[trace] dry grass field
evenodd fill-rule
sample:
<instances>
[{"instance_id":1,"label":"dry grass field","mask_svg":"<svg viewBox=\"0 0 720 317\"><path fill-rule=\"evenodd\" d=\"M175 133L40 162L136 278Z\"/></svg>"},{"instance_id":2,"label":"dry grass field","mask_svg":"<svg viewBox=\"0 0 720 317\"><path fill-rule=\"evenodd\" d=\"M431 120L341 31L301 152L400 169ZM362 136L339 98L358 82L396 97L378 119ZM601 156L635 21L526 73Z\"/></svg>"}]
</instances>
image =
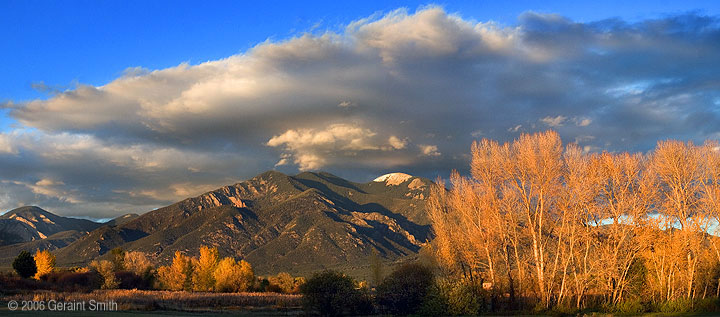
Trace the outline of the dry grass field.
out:
<instances>
[{"instance_id":1,"label":"dry grass field","mask_svg":"<svg viewBox=\"0 0 720 317\"><path fill-rule=\"evenodd\" d=\"M47 303L51 301L68 303L87 302L93 300L97 302L116 302L118 312L102 312L111 316L128 314L136 316L140 316L147 311L155 315L164 312L174 315L180 313L185 315L221 313L228 312L253 315L295 315L300 313L300 295L293 295L273 293L215 293L171 291L115 290L97 290L89 293L37 291L30 293L10 295L1 298L0 307L1 314L12 313L8 308L8 302L13 301L20 303L24 301L34 301ZM87 311L77 311L73 312L66 312L67 315L85 316L93 312ZM17 310L16 314L26 313L30 312Z\"/></svg>"}]
</instances>

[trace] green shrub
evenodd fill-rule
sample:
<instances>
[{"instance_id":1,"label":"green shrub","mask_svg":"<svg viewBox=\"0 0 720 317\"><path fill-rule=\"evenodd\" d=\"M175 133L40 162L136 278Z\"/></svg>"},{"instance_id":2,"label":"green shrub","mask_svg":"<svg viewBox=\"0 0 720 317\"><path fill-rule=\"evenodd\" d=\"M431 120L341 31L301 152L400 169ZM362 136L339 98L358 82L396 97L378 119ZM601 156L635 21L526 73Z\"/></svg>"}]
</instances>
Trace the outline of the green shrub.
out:
<instances>
[{"instance_id":1,"label":"green shrub","mask_svg":"<svg viewBox=\"0 0 720 317\"><path fill-rule=\"evenodd\" d=\"M306 312L310 314L318 314L324 316L357 315L369 314L373 311L372 303L369 296L365 290L357 288L355 281L351 278L339 272L329 270L316 274L300 287L300 291L303 295L303 306Z\"/></svg>"},{"instance_id":2,"label":"green shrub","mask_svg":"<svg viewBox=\"0 0 720 317\"><path fill-rule=\"evenodd\" d=\"M32 254L26 251L21 251L15 259L12 264L13 269L17 272L20 277L24 278L28 278L35 275L37 272L37 267L34 258Z\"/></svg>"},{"instance_id":3,"label":"green shrub","mask_svg":"<svg viewBox=\"0 0 720 317\"><path fill-rule=\"evenodd\" d=\"M483 312L490 312L491 306L491 298L490 293L482 289L478 282L462 279L437 279L428 289L421 308L415 313L423 315L477 315Z\"/></svg>"},{"instance_id":4,"label":"green shrub","mask_svg":"<svg viewBox=\"0 0 720 317\"><path fill-rule=\"evenodd\" d=\"M432 270L422 265L413 263L411 264L405 264L396 269L388 276L383 281L377 288L377 302L386 312L396 315L404 315L416 313L421 307L427 295L429 289L433 284L434 276Z\"/></svg>"},{"instance_id":5,"label":"green shrub","mask_svg":"<svg viewBox=\"0 0 720 317\"><path fill-rule=\"evenodd\" d=\"M448 299L446 295L442 290L437 284L438 283L433 283L429 288L421 306L417 313L424 316L436 316L447 315L449 311L448 303Z\"/></svg>"},{"instance_id":6,"label":"green shrub","mask_svg":"<svg viewBox=\"0 0 720 317\"><path fill-rule=\"evenodd\" d=\"M720 311L720 299L719 299L715 297L714 298L710 298L700 299L696 300L694 307L695 312L716 312Z\"/></svg>"},{"instance_id":7,"label":"green shrub","mask_svg":"<svg viewBox=\"0 0 720 317\"><path fill-rule=\"evenodd\" d=\"M647 308L642 301L638 300L626 300L611 307L611 309L607 309L606 311L613 313L633 315L641 314L647 311Z\"/></svg>"},{"instance_id":8,"label":"green shrub","mask_svg":"<svg viewBox=\"0 0 720 317\"><path fill-rule=\"evenodd\" d=\"M655 309L659 312L666 313L682 313L689 312L693 311L692 304L692 300L688 299L681 298L681 299L672 300L664 302L658 305L659 306Z\"/></svg>"}]
</instances>

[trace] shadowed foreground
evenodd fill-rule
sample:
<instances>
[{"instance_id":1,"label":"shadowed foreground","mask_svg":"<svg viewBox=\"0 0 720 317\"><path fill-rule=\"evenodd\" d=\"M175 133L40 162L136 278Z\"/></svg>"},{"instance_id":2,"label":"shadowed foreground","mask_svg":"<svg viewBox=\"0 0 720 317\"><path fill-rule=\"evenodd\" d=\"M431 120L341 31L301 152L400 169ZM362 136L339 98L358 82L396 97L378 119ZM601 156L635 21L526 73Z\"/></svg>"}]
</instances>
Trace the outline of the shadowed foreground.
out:
<instances>
[{"instance_id":1,"label":"shadowed foreground","mask_svg":"<svg viewBox=\"0 0 720 317\"><path fill-rule=\"evenodd\" d=\"M231 312L235 314L270 315L286 314L295 315L299 313L301 308L301 295L294 295L271 293L217 293L170 291L114 290L97 290L89 293L38 291L28 294L19 294L2 297L0 309L2 316L12 312L8 310L8 301L42 301L46 303L52 300L59 302L104 301L102 302L113 301L118 304L116 312L105 311L101 314L112 316L128 315L141 316L145 313L156 315L165 312L169 314L176 315L181 312L191 315L198 313L214 313ZM66 311L63 315L70 315L85 316L99 313L90 311ZM19 311L14 314L31 314L35 315L39 312ZM56 313L49 311L44 311L48 313Z\"/></svg>"}]
</instances>

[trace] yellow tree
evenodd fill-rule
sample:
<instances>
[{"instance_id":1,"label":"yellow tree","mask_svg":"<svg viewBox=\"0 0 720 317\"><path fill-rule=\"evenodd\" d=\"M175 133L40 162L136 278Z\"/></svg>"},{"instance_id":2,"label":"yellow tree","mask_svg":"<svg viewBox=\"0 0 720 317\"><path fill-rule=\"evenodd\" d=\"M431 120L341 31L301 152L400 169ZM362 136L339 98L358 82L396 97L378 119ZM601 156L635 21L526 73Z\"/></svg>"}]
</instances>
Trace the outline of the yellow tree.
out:
<instances>
[{"instance_id":1,"label":"yellow tree","mask_svg":"<svg viewBox=\"0 0 720 317\"><path fill-rule=\"evenodd\" d=\"M562 189L561 179L563 167L562 160L562 147L559 135L551 131L531 135L525 134L513 143L511 147L509 170L509 189L515 192L513 196L517 201L515 206L520 208L514 211L522 217L525 224L522 228L530 238L531 248L530 266L534 268L537 292L545 307L549 307L553 288L555 280L547 277L551 267L552 256L550 252L553 244L561 242L551 240L549 233L554 229L558 216L551 213L556 212L557 195Z\"/></svg>"},{"instance_id":2,"label":"yellow tree","mask_svg":"<svg viewBox=\"0 0 720 317\"><path fill-rule=\"evenodd\" d=\"M171 265L167 266L163 266L158 269L158 277L161 284L165 289L174 290L192 290L192 272L193 270L192 259L186 256L179 251L176 251Z\"/></svg>"},{"instance_id":3,"label":"yellow tree","mask_svg":"<svg viewBox=\"0 0 720 317\"><path fill-rule=\"evenodd\" d=\"M113 262L106 260L101 260L99 261L95 260L90 263L90 267L94 268L103 278L102 289L113 289L119 287L119 282L115 276L115 266Z\"/></svg>"},{"instance_id":4,"label":"yellow tree","mask_svg":"<svg viewBox=\"0 0 720 317\"><path fill-rule=\"evenodd\" d=\"M192 278L193 286L193 290L200 291L211 291L215 283L213 273L214 272L219 260L219 253L217 247L211 248L203 245L200 249L200 255L198 259L193 259L194 267Z\"/></svg>"},{"instance_id":5,"label":"yellow tree","mask_svg":"<svg viewBox=\"0 0 720 317\"><path fill-rule=\"evenodd\" d=\"M558 211L554 213L557 219L554 231L558 241L555 251L555 259L551 275L560 280L556 302L561 303L574 297L574 305L579 308L593 278L593 273L597 269L595 263L590 255L593 245L591 219L596 207L596 196L601 179L596 166L597 156L583 153L575 144L567 145L563 158L564 167L563 173L564 188L556 194L559 198L557 204Z\"/></svg>"},{"instance_id":6,"label":"yellow tree","mask_svg":"<svg viewBox=\"0 0 720 317\"><path fill-rule=\"evenodd\" d=\"M37 271L35 275L35 279L40 279L40 277L44 275L54 271L56 263L55 256L47 250L37 250L34 256L35 264L36 262Z\"/></svg>"},{"instance_id":7,"label":"yellow tree","mask_svg":"<svg viewBox=\"0 0 720 317\"><path fill-rule=\"evenodd\" d=\"M685 298L691 298L693 294L693 284L701 246L704 235L704 228L707 224L700 209L702 186L702 180L704 175L701 150L690 142L686 143L678 141L660 141L651 156L650 161L651 172L656 178L661 199L659 203L660 211L665 220L665 228L673 237L672 242L679 244L676 249L683 257L672 257L673 261L669 263L671 270L666 286L669 291L668 299L675 298L673 281L677 278L673 274L677 273L679 280L685 279ZM679 270L681 266L685 267L683 275ZM679 231L675 232L672 228L679 227Z\"/></svg>"},{"instance_id":8,"label":"yellow tree","mask_svg":"<svg viewBox=\"0 0 720 317\"><path fill-rule=\"evenodd\" d=\"M125 269L134 273L140 276L148 275L152 269L152 264L143 252L137 251L132 251L130 252L125 252L123 261Z\"/></svg>"},{"instance_id":9,"label":"yellow tree","mask_svg":"<svg viewBox=\"0 0 720 317\"><path fill-rule=\"evenodd\" d=\"M213 274L213 276L216 282L215 289L221 292L241 292L249 290L252 286L254 282L254 274L251 265L247 262L243 260L238 262L231 258L227 257L220 260Z\"/></svg>"}]
</instances>

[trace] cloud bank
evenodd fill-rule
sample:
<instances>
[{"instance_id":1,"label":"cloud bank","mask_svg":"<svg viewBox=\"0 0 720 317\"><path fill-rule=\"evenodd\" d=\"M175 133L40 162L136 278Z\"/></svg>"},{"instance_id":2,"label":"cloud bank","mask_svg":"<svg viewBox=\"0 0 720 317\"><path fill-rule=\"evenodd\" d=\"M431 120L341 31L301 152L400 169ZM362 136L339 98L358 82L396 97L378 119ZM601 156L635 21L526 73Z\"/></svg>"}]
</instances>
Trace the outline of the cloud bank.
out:
<instances>
[{"instance_id":1,"label":"cloud bank","mask_svg":"<svg viewBox=\"0 0 720 317\"><path fill-rule=\"evenodd\" d=\"M506 27L490 22L478 22L445 12L442 8L431 7L412 12L401 10L352 22L341 32L309 34L279 42L263 42L245 53L214 61L155 70L134 67L104 86L79 85L44 100L6 103L5 107L21 126L0 134L0 210L32 203L61 214L108 217L127 212L142 212L219 186L239 181L273 167L291 173L300 170L325 170L359 181L393 170L431 177L466 167L470 143L478 137L509 141L522 133L555 128L566 142L576 142L587 150L644 151L652 148L657 140L671 138L699 141L720 136L720 18L689 14L631 23L615 19L580 24L556 15L526 13L520 17L518 25Z\"/></svg>"}]
</instances>

